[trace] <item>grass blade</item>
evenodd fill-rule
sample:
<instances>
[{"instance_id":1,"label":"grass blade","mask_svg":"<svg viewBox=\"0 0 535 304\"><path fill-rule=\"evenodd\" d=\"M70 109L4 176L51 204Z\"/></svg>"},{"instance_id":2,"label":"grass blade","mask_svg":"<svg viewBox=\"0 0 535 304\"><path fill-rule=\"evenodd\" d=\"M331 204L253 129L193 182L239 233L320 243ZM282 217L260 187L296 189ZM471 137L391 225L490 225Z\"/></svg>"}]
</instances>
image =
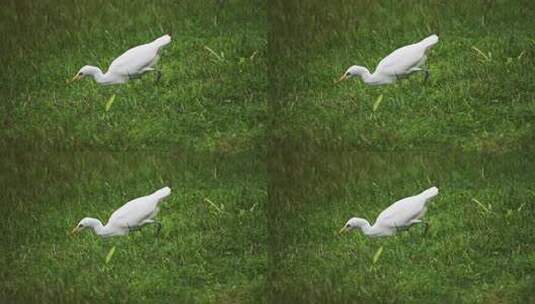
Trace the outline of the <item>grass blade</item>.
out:
<instances>
[{"instance_id":1,"label":"grass blade","mask_svg":"<svg viewBox=\"0 0 535 304\"><path fill-rule=\"evenodd\" d=\"M376 100L373 106L373 112L375 112L377 110L383 99L383 94L381 94Z\"/></svg>"},{"instance_id":2,"label":"grass blade","mask_svg":"<svg viewBox=\"0 0 535 304\"><path fill-rule=\"evenodd\" d=\"M383 246L381 246L374 255L372 261L373 264L376 264L383 251Z\"/></svg>"},{"instance_id":3,"label":"grass blade","mask_svg":"<svg viewBox=\"0 0 535 304\"><path fill-rule=\"evenodd\" d=\"M207 50L213 55L220 61L223 61L223 58L210 48L208 46L204 46L205 49Z\"/></svg>"},{"instance_id":4,"label":"grass blade","mask_svg":"<svg viewBox=\"0 0 535 304\"><path fill-rule=\"evenodd\" d=\"M113 246L108 253L105 259L105 263L107 264L109 263L111 259L114 254L116 248L117 247Z\"/></svg>"},{"instance_id":5,"label":"grass blade","mask_svg":"<svg viewBox=\"0 0 535 304\"><path fill-rule=\"evenodd\" d=\"M486 60L484 61L490 61L490 58L480 50L477 47L473 46L472 45L472 49L481 56Z\"/></svg>"},{"instance_id":6,"label":"grass blade","mask_svg":"<svg viewBox=\"0 0 535 304\"><path fill-rule=\"evenodd\" d=\"M106 104L105 107L105 111L107 112L109 111L111 107L114 102L116 96L114 93L109 99Z\"/></svg>"},{"instance_id":7,"label":"grass blade","mask_svg":"<svg viewBox=\"0 0 535 304\"><path fill-rule=\"evenodd\" d=\"M210 200L207 198L205 198L204 201L208 203L213 207L220 213L223 213L223 210Z\"/></svg>"},{"instance_id":8,"label":"grass blade","mask_svg":"<svg viewBox=\"0 0 535 304\"><path fill-rule=\"evenodd\" d=\"M476 203L483 209L488 213L492 212L491 211L490 209L485 206L480 202L477 199L473 198L472 197L472 201L474 201Z\"/></svg>"}]
</instances>

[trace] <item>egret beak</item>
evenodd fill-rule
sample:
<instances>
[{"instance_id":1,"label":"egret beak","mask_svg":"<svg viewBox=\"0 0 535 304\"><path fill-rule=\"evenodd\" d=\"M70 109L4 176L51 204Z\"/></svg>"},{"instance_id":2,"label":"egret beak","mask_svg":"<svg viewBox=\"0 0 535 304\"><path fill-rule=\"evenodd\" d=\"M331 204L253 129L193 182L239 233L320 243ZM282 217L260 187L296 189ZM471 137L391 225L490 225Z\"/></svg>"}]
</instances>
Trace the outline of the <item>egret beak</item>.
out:
<instances>
[{"instance_id":1,"label":"egret beak","mask_svg":"<svg viewBox=\"0 0 535 304\"><path fill-rule=\"evenodd\" d=\"M79 232L81 230L78 226L74 228L70 233L72 235L73 235Z\"/></svg>"},{"instance_id":2,"label":"egret beak","mask_svg":"<svg viewBox=\"0 0 535 304\"><path fill-rule=\"evenodd\" d=\"M346 74L343 74L336 82L335 80L335 84L339 83L347 79L348 78Z\"/></svg>"},{"instance_id":3,"label":"egret beak","mask_svg":"<svg viewBox=\"0 0 535 304\"><path fill-rule=\"evenodd\" d=\"M79 74L76 74L71 80L66 83L71 83L78 80L82 78Z\"/></svg>"},{"instance_id":4,"label":"egret beak","mask_svg":"<svg viewBox=\"0 0 535 304\"><path fill-rule=\"evenodd\" d=\"M347 227L344 226L344 227L339 230L338 234L341 234L348 231Z\"/></svg>"}]
</instances>

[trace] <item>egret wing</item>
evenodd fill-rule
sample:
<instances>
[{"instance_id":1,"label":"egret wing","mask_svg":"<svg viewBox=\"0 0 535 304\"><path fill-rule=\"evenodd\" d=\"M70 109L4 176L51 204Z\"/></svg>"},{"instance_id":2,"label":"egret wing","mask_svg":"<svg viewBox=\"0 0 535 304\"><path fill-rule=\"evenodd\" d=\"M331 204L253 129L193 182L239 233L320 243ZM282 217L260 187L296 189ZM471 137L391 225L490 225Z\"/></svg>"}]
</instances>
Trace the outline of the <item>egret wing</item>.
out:
<instances>
[{"instance_id":1,"label":"egret wing","mask_svg":"<svg viewBox=\"0 0 535 304\"><path fill-rule=\"evenodd\" d=\"M418 44L413 44L398 49L393 52L380 61L376 68L375 72L385 73L393 75L402 75L406 74L409 69L418 65L424 56L425 54L425 48Z\"/></svg>"},{"instance_id":2,"label":"egret wing","mask_svg":"<svg viewBox=\"0 0 535 304\"><path fill-rule=\"evenodd\" d=\"M150 217L155 210L156 204L158 203L158 199L150 196L145 196L143 197L137 198L128 202L120 208L115 211L110 217L108 222L115 225L128 226L135 226L142 221Z\"/></svg>"},{"instance_id":3,"label":"egret wing","mask_svg":"<svg viewBox=\"0 0 535 304\"><path fill-rule=\"evenodd\" d=\"M424 207L425 201L421 199L416 196L412 196L398 201L393 204L386 209L377 217L376 222L382 225L391 226L396 226L398 227L403 226L413 219L417 218L420 213Z\"/></svg>"},{"instance_id":4,"label":"egret wing","mask_svg":"<svg viewBox=\"0 0 535 304\"><path fill-rule=\"evenodd\" d=\"M122 75L136 75L143 69L150 66L157 55L158 49L150 43L131 48L113 61L109 67L108 71Z\"/></svg>"},{"instance_id":5,"label":"egret wing","mask_svg":"<svg viewBox=\"0 0 535 304\"><path fill-rule=\"evenodd\" d=\"M429 49L438 43L439 39L437 35L433 34L416 43L400 48L396 50L382 60L377 66L376 71L383 73L394 75L401 75L405 73L410 72L412 68L419 66L425 62L425 55L428 49Z\"/></svg>"}]
</instances>

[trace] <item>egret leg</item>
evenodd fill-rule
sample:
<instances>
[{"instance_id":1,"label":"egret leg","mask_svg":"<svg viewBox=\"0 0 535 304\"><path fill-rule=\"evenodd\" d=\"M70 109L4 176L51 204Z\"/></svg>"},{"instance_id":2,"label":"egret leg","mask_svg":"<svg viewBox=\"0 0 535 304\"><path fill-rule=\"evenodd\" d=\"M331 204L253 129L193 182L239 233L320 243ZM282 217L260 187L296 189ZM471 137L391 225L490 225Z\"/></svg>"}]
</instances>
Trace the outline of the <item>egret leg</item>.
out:
<instances>
[{"instance_id":1,"label":"egret leg","mask_svg":"<svg viewBox=\"0 0 535 304\"><path fill-rule=\"evenodd\" d=\"M425 222L421 222L425 225L424 231L424 235L426 235L429 229L429 225L430 227L429 223Z\"/></svg>"},{"instance_id":2,"label":"egret leg","mask_svg":"<svg viewBox=\"0 0 535 304\"><path fill-rule=\"evenodd\" d=\"M129 232L136 231L142 230L141 229L142 226L129 226L127 223L127 225Z\"/></svg>"},{"instance_id":3,"label":"egret leg","mask_svg":"<svg viewBox=\"0 0 535 304\"><path fill-rule=\"evenodd\" d=\"M410 227L416 224L422 223L424 221L417 219L413 220L411 220L410 223Z\"/></svg>"},{"instance_id":4,"label":"egret leg","mask_svg":"<svg viewBox=\"0 0 535 304\"><path fill-rule=\"evenodd\" d=\"M161 229L162 228L162 224L161 223L151 219L146 219L148 220L144 220L139 227L141 227L135 230L139 230L142 226L147 225L151 225L153 224L157 226L156 236L158 237Z\"/></svg>"},{"instance_id":5,"label":"egret leg","mask_svg":"<svg viewBox=\"0 0 535 304\"><path fill-rule=\"evenodd\" d=\"M426 68L423 69L424 75L424 83L426 83L430 75L430 73L428 69Z\"/></svg>"},{"instance_id":6,"label":"egret leg","mask_svg":"<svg viewBox=\"0 0 535 304\"><path fill-rule=\"evenodd\" d=\"M162 75L161 71L157 70L156 71L156 78L155 83L159 83L160 79L161 79L161 75Z\"/></svg>"},{"instance_id":7,"label":"egret leg","mask_svg":"<svg viewBox=\"0 0 535 304\"><path fill-rule=\"evenodd\" d=\"M132 80L141 78L142 74L132 74L128 73L128 76L129 80Z\"/></svg>"},{"instance_id":8,"label":"egret leg","mask_svg":"<svg viewBox=\"0 0 535 304\"><path fill-rule=\"evenodd\" d=\"M159 237L160 232L162 227L162 224L160 222L154 221L154 224L158 225L157 226L157 228L155 236L158 237Z\"/></svg>"}]
</instances>

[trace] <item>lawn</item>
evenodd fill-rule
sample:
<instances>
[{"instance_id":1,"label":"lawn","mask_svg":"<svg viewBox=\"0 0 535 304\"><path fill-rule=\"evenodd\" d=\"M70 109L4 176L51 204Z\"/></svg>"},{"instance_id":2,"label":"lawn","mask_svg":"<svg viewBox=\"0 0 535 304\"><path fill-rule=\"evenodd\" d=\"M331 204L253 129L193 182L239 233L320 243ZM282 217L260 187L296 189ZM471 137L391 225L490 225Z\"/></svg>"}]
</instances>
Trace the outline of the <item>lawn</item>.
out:
<instances>
[{"instance_id":1,"label":"lawn","mask_svg":"<svg viewBox=\"0 0 535 304\"><path fill-rule=\"evenodd\" d=\"M278 0L134 1L6 0L0 11L0 32L3 43L0 58L0 163L4 222L0 231L0 302L21 303L414 303L535 303L535 230L533 226L535 191L535 61L535 4L526 0L437 1L309 0ZM164 227L158 238L151 226L125 237L102 240L88 231L74 238L67 233L85 215L104 220L125 202L168 185L174 190L158 216ZM435 184L441 190L425 218L432 224L427 235L420 226L389 239L368 239L358 232L342 236L335 233L352 216L361 216L373 221L379 212L398 199L415 194ZM434 32L441 40L429 53L430 81L417 74L390 86L370 87L355 78L335 85L333 81L355 63L373 69L380 60L396 48L419 41ZM168 32L174 40L164 49L158 65L163 74L159 83L151 73L120 86L100 86L90 79L67 83L84 64L107 68L113 59L129 48L150 41Z\"/></svg>"},{"instance_id":2,"label":"lawn","mask_svg":"<svg viewBox=\"0 0 535 304\"><path fill-rule=\"evenodd\" d=\"M525 1L331 1L273 1L269 13L268 68L271 123L269 131L268 168L270 177L268 213L269 245L269 299L274 303L529 303L535 301L534 229L531 224L534 213L535 165L533 161L535 109L535 77L533 29L535 25L534 4ZM351 216L363 216L372 221L385 208L398 199L419 193L434 184L441 189L427 216L432 228L426 236L419 227L392 238L374 240L357 233L340 237L336 233ZM361 64L373 69L382 58L398 47L419 41L433 33L439 34L440 41L430 52L428 62L432 77L424 84L422 74L389 86L372 87L355 80L335 85L334 81L352 64Z\"/></svg>"},{"instance_id":3,"label":"lawn","mask_svg":"<svg viewBox=\"0 0 535 304\"><path fill-rule=\"evenodd\" d=\"M535 42L532 29L535 25L535 5L529 1L450 1L443 3L436 1L340 1L325 3L321 1L275 1L271 14L272 31L270 37L270 93L274 106L273 137L293 141L313 142L325 149L387 150L392 151L412 149L420 150L461 149L465 151L504 151L533 148L535 108ZM374 87L355 80L335 85L334 81L352 64L365 65L372 71L381 59L397 48L419 41L433 33L439 34L440 42L430 51L427 62L431 75L427 83L423 84L423 75L415 75L394 85Z\"/></svg>"},{"instance_id":4,"label":"lawn","mask_svg":"<svg viewBox=\"0 0 535 304\"><path fill-rule=\"evenodd\" d=\"M4 67L0 80L2 84L2 99L1 108L3 127L0 134L2 146L26 146L31 149L154 150L184 149L201 151L226 150L236 151L249 150L256 145L263 129L259 121L266 116L265 89L267 84L265 77L266 22L263 11L264 6L254 1L232 1L221 6L215 1L125 1L113 2L100 0L82 4L70 1L9 1L0 14L0 21L5 49L1 62ZM102 87L88 79L68 85L66 81L74 76L83 65L90 64L106 69L112 60L131 47L151 41L169 32L174 40L163 52L159 64L162 75L161 81L155 85L155 75L148 75L122 86ZM106 105L113 95L115 100L107 111Z\"/></svg>"},{"instance_id":5,"label":"lawn","mask_svg":"<svg viewBox=\"0 0 535 304\"><path fill-rule=\"evenodd\" d=\"M272 200L269 206L270 226L269 284L273 303L532 303L535 299L535 236L532 224L534 215L535 183L534 157L523 153L508 153L501 155L464 153L408 152L324 152L308 153L305 158L299 151L291 154L293 173L269 192ZM391 238L369 239L359 231L341 236L337 232L351 216L365 217L372 223L379 213L395 201L416 194L434 185L440 189L440 193L431 203L425 219L431 226L425 235L423 226L416 226Z\"/></svg>"},{"instance_id":6,"label":"lawn","mask_svg":"<svg viewBox=\"0 0 535 304\"><path fill-rule=\"evenodd\" d=\"M217 155L196 156L162 152L98 153L94 152L20 153L2 154L0 165L2 172L4 218L0 236L3 252L0 261L0 298L3 303L72 303L83 302L130 303L253 302L252 298L263 290L266 265L266 229L264 212L266 199L264 171L254 155L239 155L228 157ZM156 238L154 227L148 227L127 236L103 240L88 230L71 237L68 232L85 216L97 217L105 222L111 213L128 200L151 193L166 185L172 187L172 194L163 204L157 217L163 225L160 235ZM107 258L112 249L114 254Z\"/></svg>"}]
</instances>

